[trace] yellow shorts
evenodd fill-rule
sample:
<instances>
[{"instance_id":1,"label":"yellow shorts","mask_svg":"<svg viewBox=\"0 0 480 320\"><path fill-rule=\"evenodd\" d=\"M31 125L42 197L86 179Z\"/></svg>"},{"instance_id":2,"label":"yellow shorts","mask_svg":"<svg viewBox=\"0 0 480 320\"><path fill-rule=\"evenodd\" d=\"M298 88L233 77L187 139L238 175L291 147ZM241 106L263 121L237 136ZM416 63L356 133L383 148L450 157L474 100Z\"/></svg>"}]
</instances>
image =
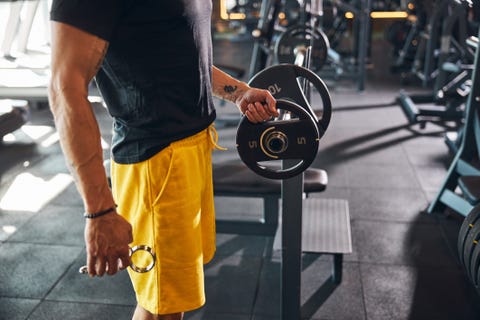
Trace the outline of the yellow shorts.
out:
<instances>
[{"instance_id":1,"label":"yellow shorts","mask_svg":"<svg viewBox=\"0 0 480 320\"><path fill-rule=\"evenodd\" d=\"M215 251L215 222L211 160L211 154L216 141L212 141L211 131L215 129L211 127L193 136L176 142L147 160L139 163L125 165L112 162L111 173L113 194L118 207L118 212L132 224L134 241L131 245L146 245L152 247L157 257L156 265L151 271L144 273L137 273L128 268L130 277L136 293L138 304L153 314L165 314L181 312L197 309L205 303L203 265L212 259ZM143 262L136 260L135 263L140 266Z\"/></svg>"}]
</instances>

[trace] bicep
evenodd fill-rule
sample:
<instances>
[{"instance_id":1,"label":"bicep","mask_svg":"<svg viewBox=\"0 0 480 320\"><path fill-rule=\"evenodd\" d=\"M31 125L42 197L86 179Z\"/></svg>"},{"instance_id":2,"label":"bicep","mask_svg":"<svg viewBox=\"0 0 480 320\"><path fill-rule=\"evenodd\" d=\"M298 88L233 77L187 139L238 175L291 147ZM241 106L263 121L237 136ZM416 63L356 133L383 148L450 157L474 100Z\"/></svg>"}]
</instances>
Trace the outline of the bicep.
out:
<instances>
[{"instance_id":1,"label":"bicep","mask_svg":"<svg viewBox=\"0 0 480 320\"><path fill-rule=\"evenodd\" d=\"M51 32L52 38L51 66L52 74L52 86L58 90L64 90L71 87L78 89L83 87L86 89L89 83L95 75L104 58L108 46L108 42L94 35L67 24L59 22L52 22Z\"/></svg>"}]
</instances>

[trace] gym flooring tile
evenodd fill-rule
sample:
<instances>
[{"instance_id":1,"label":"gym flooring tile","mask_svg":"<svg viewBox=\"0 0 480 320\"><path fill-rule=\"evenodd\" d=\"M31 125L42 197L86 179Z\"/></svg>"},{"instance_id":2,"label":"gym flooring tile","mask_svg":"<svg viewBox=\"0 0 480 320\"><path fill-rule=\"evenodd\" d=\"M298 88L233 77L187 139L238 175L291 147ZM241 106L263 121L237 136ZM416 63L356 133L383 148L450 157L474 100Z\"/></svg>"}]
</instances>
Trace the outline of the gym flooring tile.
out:
<instances>
[{"instance_id":1,"label":"gym flooring tile","mask_svg":"<svg viewBox=\"0 0 480 320\"><path fill-rule=\"evenodd\" d=\"M206 294L209 301L204 308L206 313L217 313L250 314L254 305L257 286L259 280L262 263L263 258L259 257L232 255L233 256L219 257L221 263L214 263L206 265L205 276L205 280L208 284L206 287Z\"/></svg>"},{"instance_id":2,"label":"gym flooring tile","mask_svg":"<svg viewBox=\"0 0 480 320\"><path fill-rule=\"evenodd\" d=\"M320 142L320 146L318 160L323 161L319 165L326 164L329 162L342 163L356 161L378 163L386 162L387 163L407 163L407 159L401 147L401 143L405 140L410 139L410 134L404 131L390 128L372 130L372 128L339 128L332 125L332 130L337 130L331 133L327 132Z\"/></svg>"},{"instance_id":3,"label":"gym flooring tile","mask_svg":"<svg viewBox=\"0 0 480 320\"><path fill-rule=\"evenodd\" d=\"M54 301L45 301L39 305L28 319L43 320L59 319L78 320L94 319L111 320L131 320L132 307L129 306L108 304L92 303L64 302Z\"/></svg>"},{"instance_id":4,"label":"gym flooring tile","mask_svg":"<svg viewBox=\"0 0 480 320\"><path fill-rule=\"evenodd\" d=\"M408 165L408 159L398 144L393 141L394 137L384 137L380 139L364 140L365 136L361 135L357 141L348 140L344 141L330 147L322 148L319 159L325 163L329 161L333 163L337 157L337 163L339 162L353 164L367 164L380 165L384 164L395 165Z\"/></svg>"},{"instance_id":5,"label":"gym flooring tile","mask_svg":"<svg viewBox=\"0 0 480 320\"><path fill-rule=\"evenodd\" d=\"M338 286L332 283L330 278L332 266L331 256L312 254L307 254L303 257L302 286L302 314L305 319L365 319L362 291L358 263L344 262L342 283ZM258 296L254 311L254 315L272 317L278 319L280 318L281 299L280 284L278 280L281 276L281 266L280 261L275 259L271 261L266 261L262 270L262 278L259 287Z\"/></svg>"},{"instance_id":6,"label":"gym flooring tile","mask_svg":"<svg viewBox=\"0 0 480 320\"><path fill-rule=\"evenodd\" d=\"M328 183L327 187L323 192L310 194L309 197L317 197L329 199L333 198L344 199L348 199L351 193L351 189L347 187L342 187L332 186Z\"/></svg>"},{"instance_id":7,"label":"gym flooring tile","mask_svg":"<svg viewBox=\"0 0 480 320\"><path fill-rule=\"evenodd\" d=\"M12 298L4 297L0 297L0 308L1 312L0 319L20 320L25 320L28 316L40 302L42 300L36 299Z\"/></svg>"},{"instance_id":8,"label":"gym flooring tile","mask_svg":"<svg viewBox=\"0 0 480 320\"><path fill-rule=\"evenodd\" d=\"M41 211L35 215L28 221L16 232L9 238L10 242L17 242L43 244L58 244L84 247L84 219L82 215L83 211L80 207L60 206L50 205L49 207ZM67 228L64 226L70 226Z\"/></svg>"},{"instance_id":9,"label":"gym flooring tile","mask_svg":"<svg viewBox=\"0 0 480 320\"><path fill-rule=\"evenodd\" d=\"M389 222L411 222L436 223L436 219L431 216L417 214L427 207L428 202L419 189L379 188L352 188L349 194L349 209L351 219L358 220L371 220Z\"/></svg>"},{"instance_id":10,"label":"gym flooring tile","mask_svg":"<svg viewBox=\"0 0 480 320\"><path fill-rule=\"evenodd\" d=\"M49 245L26 243L6 242L1 244L0 257L0 297L23 298L42 299L51 289L57 282L65 271L72 263L77 255L81 252L82 248L78 247L59 245Z\"/></svg>"},{"instance_id":11,"label":"gym flooring tile","mask_svg":"<svg viewBox=\"0 0 480 320\"><path fill-rule=\"evenodd\" d=\"M386 319L433 319L438 320L467 319L477 319L480 311L480 306L469 285L460 271L455 269L445 268L418 267L393 265L361 264L360 267L366 311L369 319L381 320Z\"/></svg>"},{"instance_id":12,"label":"gym flooring tile","mask_svg":"<svg viewBox=\"0 0 480 320\"><path fill-rule=\"evenodd\" d=\"M434 268L457 268L455 257L449 248L445 244L444 235L438 224L385 222L360 220L354 220L352 223L352 240L356 244L355 249L357 250L359 262L366 263L419 266L428 266Z\"/></svg>"},{"instance_id":13,"label":"gym flooring tile","mask_svg":"<svg viewBox=\"0 0 480 320\"><path fill-rule=\"evenodd\" d=\"M4 241L8 239L13 234L35 214L30 212L6 210L0 210L0 226L3 226L0 229L0 241Z\"/></svg>"},{"instance_id":14,"label":"gym flooring tile","mask_svg":"<svg viewBox=\"0 0 480 320\"><path fill-rule=\"evenodd\" d=\"M384 164L348 164L344 166L347 176L348 186L356 188L389 188L393 189L395 188L399 189L403 188L408 189L419 189L420 187L418 180L416 178L415 172L411 166L406 165Z\"/></svg>"},{"instance_id":15,"label":"gym flooring tile","mask_svg":"<svg viewBox=\"0 0 480 320\"><path fill-rule=\"evenodd\" d=\"M226 257L235 255L251 257L263 257L270 248L272 239L270 238L272 237L228 234L217 234L217 247L214 259L207 265L211 266L215 264L221 264L223 259Z\"/></svg>"},{"instance_id":16,"label":"gym flooring tile","mask_svg":"<svg viewBox=\"0 0 480 320\"><path fill-rule=\"evenodd\" d=\"M251 319L250 315L246 314L242 314L220 313L212 313L204 312L203 310L199 310L191 313L187 313L185 317L185 319L192 320L201 320L205 319L212 320L249 320Z\"/></svg>"},{"instance_id":17,"label":"gym flooring tile","mask_svg":"<svg viewBox=\"0 0 480 320\"><path fill-rule=\"evenodd\" d=\"M117 275L113 277L106 275L100 278L98 277L92 279L87 275L79 274L78 269L86 263L86 252L83 250L77 254L73 252L71 254L75 259L64 271L62 277L48 293L44 299L48 301L56 301L73 302L112 305L122 305L131 306L131 311L136 303L132 286L128 276L127 272L121 272Z\"/></svg>"},{"instance_id":18,"label":"gym flooring tile","mask_svg":"<svg viewBox=\"0 0 480 320\"><path fill-rule=\"evenodd\" d=\"M373 107L367 104L363 106L361 105L350 107L335 107L334 105L332 112L331 125L341 128L349 127L349 129L360 128L367 128L369 129L376 128L380 129L385 128L389 129L398 125L403 125L406 123L399 123L398 119L401 111L396 106L392 106L390 102L386 105L382 105ZM354 99L350 103L357 103Z\"/></svg>"},{"instance_id":19,"label":"gym flooring tile","mask_svg":"<svg viewBox=\"0 0 480 320\"><path fill-rule=\"evenodd\" d=\"M448 150L446 145L443 141L443 137L429 138L431 139L426 138L422 141L420 141L416 138L412 140L407 141L401 145L409 161L413 166L422 166L422 168L426 168L434 166L442 168L446 170L453 156Z\"/></svg>"},{"instance_id":20,"label":"gym flooring tile","mask_svg":"<svg viewBox=\"0 0 480 320\"><path fill-rule=\"evenodd\" d=\"M430 166L425 165L417 166L413 169L416 171L417 178L421 186L422 190L429 191L434 191L439 190L441 186L444 181L444 174L446 170L445 166L441 165L433 164Z\"/></svg>"},{"instance_id":21,"label":"gym flooring tile","mask_svg":"<svg viewBox=\"0 0 480 320\"><path fill-rule=\"evenodd\" d=\"M362 294L362 285L360 280L359 265L355 263L344 261L343 268L342 285L337 286L333 284L328 276L331 272L332 264L331 259L325 259L328 261L322 261L318 259L312 262L309 267L305 268L302 273L302 315L307 319L322 319L326 318L335 319L364 319L365 315L364 304ZM317 258L319 255L309 255L311 260ZM331 258L330 256L325 258Z\"/></svg>"},{"instance_id":22,"label":"gym flooring tile","mask_svg":"<svg viewBox=\"0 0 480 320\"><path fill-rule=\"evenodd\" d=\"M48 156L46 155L42 155L38 150L38 146L32 141L27 141L29 142L0 143L0 180L2 184L16 176L19 172L23 172L26 164L44 159Z\"/></svg>"}]
</instances>

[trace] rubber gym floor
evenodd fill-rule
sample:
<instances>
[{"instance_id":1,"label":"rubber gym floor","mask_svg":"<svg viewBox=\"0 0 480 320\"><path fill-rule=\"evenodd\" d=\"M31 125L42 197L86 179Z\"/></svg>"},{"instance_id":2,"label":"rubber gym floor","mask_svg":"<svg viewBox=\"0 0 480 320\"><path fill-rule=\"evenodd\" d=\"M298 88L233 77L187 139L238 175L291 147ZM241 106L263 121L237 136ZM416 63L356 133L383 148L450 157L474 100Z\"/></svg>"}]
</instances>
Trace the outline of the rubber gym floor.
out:
<instances>
[{"instance_id":1,"label":"rubber gym floor","mask_svg":"<svg viewBox=\"0 0 480 320\"><path fill-rule=\"evenodd\" d=\"M331 256L307 254L303 256L302 288L302 308L305 319L326 320L383 320L390 319L435 320L480 319L480 300L458 264L456 254L456 238L462 219L454 214L426 214L422 212L435 195L445 176L451 156L444 142L444 128L428 123L425 129L409 124L395 100L400 89L417 90L418 86L403 85L398 77L389 73L389 62L386 52L387 44L378 41L373 44L365 91L358 92L355 81L342 81L329 84L334 108L331 124L320 144L320 151L312 167L325 169L330 177L327 190L311 197L348 200L354 253L344 255L343 280L337 287L327 283L331 270ZM0 198L3 206L0 212L0 319L88 319L113 320L130 319L135 303L132 289L125 271L113 277L93 279L78 274L78 269L85 261L83 230L82 203L73 185L55 136L52 118L48 109L32 110L31 120L24 128L13 133L14 140L4 142L0 147ZM186 314L185 319L224 320L280 320L280 260L278 254L266 255L272 244L271 237L219 234L216 258L206 266L205 275L207 302L203 308ZM215 44L214 61L218 63L248 68L252 44L247 41L228 42L219 39ZM262 208L256 200L216 198L218 215L224 217L251 217ZM236 127L219 127L220 145L228 147L228 151L214 153L215 163L237 158L234 144ZM110 138L110 119L101 104L94 104L106 144ZM219 117L236 112L234 106L217 102Z\"/></svg>"}]
</instances>

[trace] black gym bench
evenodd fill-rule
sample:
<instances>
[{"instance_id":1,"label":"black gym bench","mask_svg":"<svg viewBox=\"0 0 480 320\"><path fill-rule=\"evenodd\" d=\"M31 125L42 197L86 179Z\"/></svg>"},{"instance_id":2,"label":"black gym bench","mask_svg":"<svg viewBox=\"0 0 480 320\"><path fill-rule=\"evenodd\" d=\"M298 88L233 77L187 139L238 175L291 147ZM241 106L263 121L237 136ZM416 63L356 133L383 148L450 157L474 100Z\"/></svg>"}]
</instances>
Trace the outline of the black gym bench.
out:
<instances>
[{"instance_id":1,"label":"black gym bench","mask_svg":"<svg viewBox=\"0 0 480 320\"><path fill-rule=\"evenodd\" d=\"M214 192L215 196L234 197L263 198L263 217L260 221L228 220L217 219L216 225L217 231L223 233L231 233L255 235L264 235L273 236L278 228L279 205L279 200L281 196L281 180L274 180L263 177L255 173L240 161L232 161L213 165L213 170ZM328 182L328 176L326 171L320 169L308 168L304 173L304 193L307 197L309 193L321 192L325 190Z\"/></svg>"},{"instance_id":2,"label":"black gym bench","mask_svg":"<svg viewBox=\"0 0 480 320\"><path fill-rule=\"evenodd\" d=\"M29 116L28 107L28 103L23 100L0 100L0 138L20 128L24 124L28 121Z\"/></svg>"}]
</instances>

